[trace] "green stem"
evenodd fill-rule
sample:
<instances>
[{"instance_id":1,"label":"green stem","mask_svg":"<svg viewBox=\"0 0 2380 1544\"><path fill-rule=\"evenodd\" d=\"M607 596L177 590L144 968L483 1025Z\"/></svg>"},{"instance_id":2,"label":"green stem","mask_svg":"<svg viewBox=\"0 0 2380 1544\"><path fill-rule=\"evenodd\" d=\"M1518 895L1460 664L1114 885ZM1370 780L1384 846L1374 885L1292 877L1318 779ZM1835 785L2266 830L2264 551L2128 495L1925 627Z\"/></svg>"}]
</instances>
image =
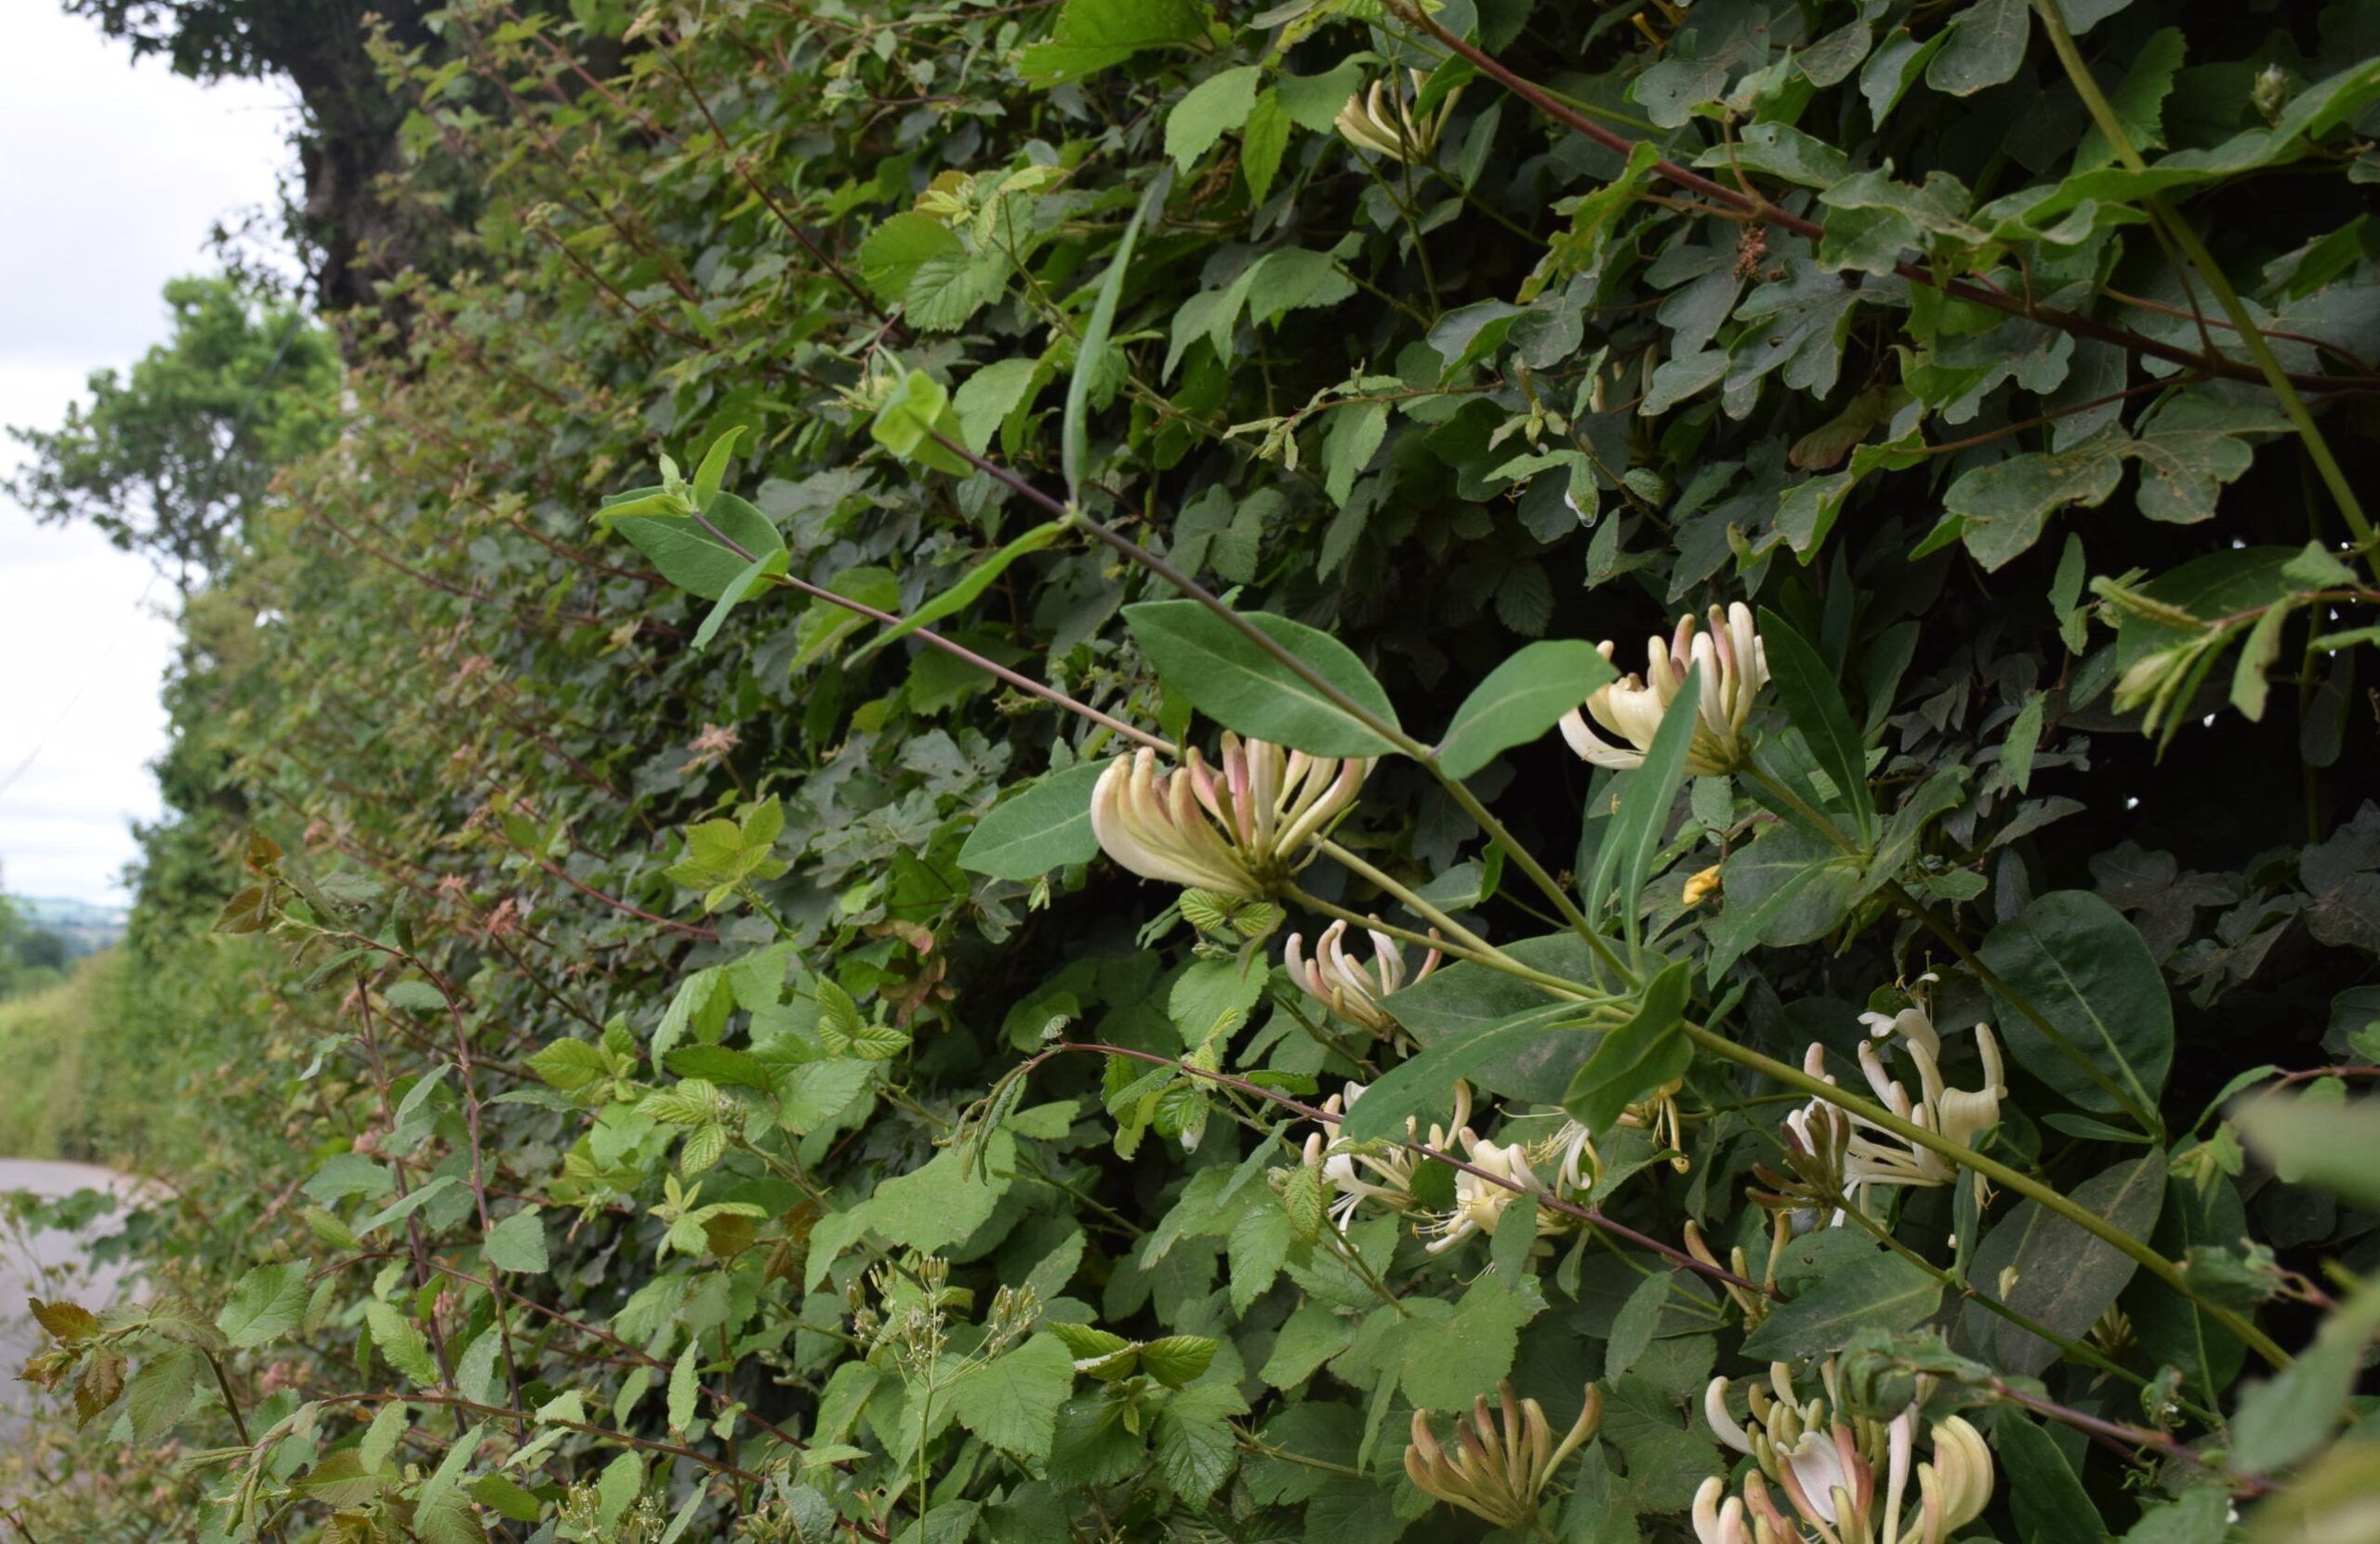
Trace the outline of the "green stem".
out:
<instances>
[{"instance_id":1,"label":"green stem","mask_svg":"<svg viewBox=\"0 0 2380 1544\"><path fill-rule=\"evenodd\" d=\"M1525 965L1458 923L1450 916L1367 861L1326 838L1314 843L1317 850L1372 884L1440 929L1447 936L1470 950L1474 958L1528 981L1557 996L1582 997L1590 990L1563 977Z\"/></svg>"},{"instance_id":2,"label":"green stem","mask_svg":"<svg viewBox=\"0 0 2380 1544\"><path fill-rule=\"evenodd\" d=\"M2162 194L2151 192L2145 201L2153 218L2211 288L2256 366L2273 390L2348 525L2368 567L2380 576L2380 538L2297 389L2215 257L2195 231ZM2146 172L2147 165L2096 82L2053 0L2034 0L2034 7L2069 78L2119 160L2132 172Z\"/></svg>"}]
</instances>

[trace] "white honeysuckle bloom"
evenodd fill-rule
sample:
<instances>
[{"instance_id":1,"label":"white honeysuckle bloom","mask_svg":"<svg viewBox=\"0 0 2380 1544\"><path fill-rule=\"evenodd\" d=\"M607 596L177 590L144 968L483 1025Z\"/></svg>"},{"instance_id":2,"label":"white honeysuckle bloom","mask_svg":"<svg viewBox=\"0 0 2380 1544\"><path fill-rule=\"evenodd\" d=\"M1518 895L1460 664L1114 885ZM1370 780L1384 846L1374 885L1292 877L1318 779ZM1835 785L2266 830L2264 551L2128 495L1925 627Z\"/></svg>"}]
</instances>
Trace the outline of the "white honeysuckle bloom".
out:
<instances>
[{"instance_id":1,"label":"white honeysuckle bloom","mask_svg":"<svg viewBox=\"0 0 2380 1544\"><path fill-rule=\"evenodd\" d=\"M1589 1128L1576 1120L1567 1119L1554 1132L1527 1150L1534 1164L1549 1166L1555 1192L1568 1195L1583 1194L1591 1190L1603 1172L1600 1158L1594 1147Z\"/></svg>"},{"instance_id":2,"label":"white honeysuckle bloom","mask_svg":"<svg viewBox=\"0 0 2380 1544\"><path fill-rule=\"evenodd\" d=\"M1545 1189L1531 1168L1524 1143L1501 1144L1478 1137L1467 1128L1458 1132L1469 1162L1493 1178L1459 1170L1455 1177L1455 1209L1435 1221L1428 1230L1437 1235L1426 1247L1431 1254L1443 1253L1476 1234L1494 1235L1505 1211L1522 1192L1544 1194ZM1541 1234L1558 1231L1565 1221L1560 1215L1540 1207L1537 1231Z\"/></svg>"},{"instance_id":3,"label":"white honeysuckle bloom","mask_svg":"<svg viewBox=\"0 0 2380 1544\"><path fill-rule=\"evenodd\" d=\"M1737 601L1723 611L1714 604L1708 613L1708 631L1699 630L1692 614L1681 617L1671 640L1648 639L1646 675L1629 675L1594 692L1581 709L1573 709L1559 721L1563 734L1576 754L1593 764L1626 769L1640 766L1666 711L1693 666L1702 666L1699 717L1686 765L1696 775L1718 775L1737 766L1746 749L1742 733L1757 694L1769 679L1764 645L1755 631L1750 608ZM1616 746L1596 735L1588 718L1627 743ZM1597 646L1606 661L1614 657L1615 643L1606 640Z\"/></svg>"},{"instance_id":4,"label":"white honeysuckle bloom","mask_svg":"<svg viewBox=\"0 0 2380 1544\"><path fill-rule=\"evenodd\" d=\"M1410 1147L1383 1145L1335 1152L1336 1123L1307 1136L1302 1154L1304 1163L1320 1168L1323 1178L1336 1191L1327 1213L1343 1234L1367 1202L1376 1202L1395 1213L1408 1214L1420 1209L1409 1190L1420 1157ZM1449 1125L1433 1124L1424 1135L1416 1117L1407 1117L1407 1139L1438 1150L1469 1134L1466 1126L1473 1106L1469 1084L1459 1079L1454 1086L1455 1106ZM1367 1089L1352 1080L1320 1105L1324 1114L1337 1117L1351 1110Z\"/></svg>"},{"instance_id":5,"label":"white honeysuckle bloom","mask_svg":"<svg viewBox=\"0 0 2380 1544\"><path fill-rule=\"evenodd\" d=\"M1940 1544L1987 1507L1994 1485L1994 1465L1978 1432L1962 1418L1950 1417L1931 1424L1932 1460L1914 1462L1916 1414L1914 1405L1884 1427L1879 1452L1863 1452L1850 1426L1842 1422L1806 1431L1743 1481L1741 1498L1730 1496L1725 1477L1708 1477L1695 1494L1691 1515L1699 1544ZM1778 1507L1768 1489L1771 1477L1784 1493L1792 1513ZM1912 1471L1919 1485L1915 1509L1905 1506ZM1877 1505L1876 1470L1880 1462L1884 1470L1882 1506Z\"/></svg>"},{"instance_id":6,"label":"white honeysuckle bloom","mask_svg":"<svg viewBox=\"0 0 2380 1544\"><path fill-rule=\"evenodd\" d=\"M1411 111L1429 77L1425 71L1408 69L1409 92L1389 99L1392 77L1385 77L1349 98L1334 119L1334 127L1349 144L1359 150L1409 165L1426 161L1433 154L1462 89L1460 86L1448 91L1434 110L1416 120Z\"/></svg>"},{"instance_id":7,"label":"white honeysuckle bloom","mask_svg":"<svg viewBox=\"0 0 2380 1544\"><path fill-rule=\"evenodd\" d=\"M1906 987L1911 1005L1892 1015L1871 1010L1859 1014L1859 1023L1868 1029L1872 1039L1897 1034L1913 1046L1921 1046L1938 1060L1941 1041L1931 1012L1931 992L1926 989L1939 982L1938 974L1928 970Z\"/></svg>"},{"instance_id":8,"label":"white honeysuckle bloom","mask_svg":"<svg viewBox=\"0 0 2380 1544\"><path fill-rule=\"evenodd\" d=\"M1372 763L1369 759L1318 758L1226 732L1219 776L1192 747L1177 769L1159 772L1155 751L1146 748L1113 760L1094 786L1091 808L1094 835L1104 850L1124 867L1145 878L1244 898L1260 898L1312 857L1301 851L1351 805Z\"/></svg>"},{"instance_id":9,"label":"white honeysuckle bloom","mask_svg":"<svg viewBox=\"0 0 2380 1544\"><path fill-rule=\"evenodd\" d=\"M1441 961L1440 952L1432 948L1408 983L1404 958L1395 940L1380 930L1367 930L1373 945L1373 961L1368 967L1358 963L1343 947L1348 923L1343 919L1333 922L1318 936L1313 958L1303 956L1302 934L1291 933L1285 948L1285 970L1300 988L1342 1018L1378 1036L1395 1029L1395 1021L1382 1000L1407 985L1427 978Z\"/></svg>"},{"instance_id":10,"label":"white honeysuckle bloom","mask_svg":"<svg viewBox=\"0 0 2380 1544\"><path fill-rule=\"evenodd\" d=\"M1982 1089L1958 1091L1946 1087L1935 1054L1914 1041L1907 1049L1919 1075L1920 1097L1913 1102L1902 1083L1889 1076L1871 1043L1862 1043L1858 1055L1862 1071L1879 1102L1903 1119L1969 1147L2000 1122L1999 1102L2005 1095L2003 1063L1996 1040L1987 1026L1978 1024L1975 1033L1986 1077ZM1899 1138L1854 1115L1855 1131L1846 1156L1845 1179L1857 1193L1873 1185L1897 1185L1918 1188L1949 1185L1958 1179L1960 1168L1946 1157Z\"/></svg>"}]
</instances>

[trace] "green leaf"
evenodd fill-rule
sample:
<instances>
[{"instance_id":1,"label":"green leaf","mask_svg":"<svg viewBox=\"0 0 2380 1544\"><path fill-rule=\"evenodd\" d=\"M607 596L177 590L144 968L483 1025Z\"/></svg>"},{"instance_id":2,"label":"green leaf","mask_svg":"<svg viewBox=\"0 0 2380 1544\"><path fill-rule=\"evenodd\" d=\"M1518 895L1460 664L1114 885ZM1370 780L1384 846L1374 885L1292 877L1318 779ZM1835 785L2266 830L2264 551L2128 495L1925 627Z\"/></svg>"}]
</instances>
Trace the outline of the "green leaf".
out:
<instances>
[{"instance_id":1,"label":"green leaf","mask_svg":"<svg viewBox=\"0 0 2380 1544\"><path fill-rule=\"evenodd\" d=\"M1237 1439L1230 1418L1247 1414L1249 1406L1229 1379L1214 1379L1176 1392L1158 1412L1151 1433L1157 1467L1174 1494L1192 1506L1204 1506L1228 1478L1237 1458Z\"/></svg>"},{"instance_id":2,"label":"green leaf","mask_svg":"<svg viewBox=\"0 0 2380 1544\"><path fill-rule=\"evenodd\" d=\"M1955 16L1948 31L1948 39L1926 71L1925 79L1930 88L1954 96L1966 96L2013 78L2023 61L2031 19L2027 0L1977 0Z\"/></svg>"},{"instance_id":3,"label":"green leaf","mask_svg":"<svg viewBox=\"0 0 2380 1544\"><path fill-rule=\"evenodd\" d=\"M1185 174L1227 131L1240 128L1253 109L1263 67L1251 64L1228 68L1208 78L1183 95L1167 115L1164 135L1164 152L1172 158L1178 170Z\"/></svg>"},{"instance_id":4,"label":"green leaf","mask_svg":"<svg viewBox=\"0 0 2380 1544\"><path fill-rule=\"evenodd\" d=\"M1037 1461L1048 1458L1054 1435L1057 1413L1073 1387L1073 1354L1052 1335L1038 1332L1019 1346L961 1378L951 1389L952 1408L960 1423L985 1442L1006 1452Z\"/></svg>"},{"instance_id":5,"label":"green leaf","mask_svg":"<svg viewBox=\"0 0 2380 1544\"><path fill-rule=\"evenodd\" d=\"M611 528L629 540L672 585L703 599L717 600L743 578L756 557L786 549L783 537L763 514L735 495L720 493L700 516L644 516L610 518Z\"/></svg>"},{"instance_id":6,"label":"green leaf","mask_svg":"<svg viewBox=\"0 0 2380 1544\"><path fill-rule=\"evenodd\" d=\"M1041 776L986 812L976 824L958 853L957 862L968 871L1024 883L1066 864L1088 862L1098 855L1099 846L1091 823L1091 796L1107 763L1082 764Z\"/></svg>"},{"instance_id":7,"label":"green leaf","mask_svg":"<svg viewBox=\"0 0 2380 1544\"><path fill-rule=\"evenodd\" d=\"M1684 780L1704 683L1699 664L1694 665L1669 706L1641 765L1626 774L1617 811L1598 845L1586 893L1588 917L1597 919L1616 908L1632 939L1638 925L1643 889L1667 827L1669 815Z\"/></svg>"},{"instance_id":8,"label":"green leaf","mask_svg":"<svg viewBox=\"0 0 2380 1544\"><path fill-rule=\"evenodd\" d=\"M697 1374L698 1343L691 1338L672 1366L668 1387L667 1416L669 1428L673 1432L685 1433L693 1429L699 1392Z\"/></svg>"},{"instance_id":9,"label":"green leaf","mask_svg":"<svg viewBox=\"0 0 2380 1544\"><path fill-rule=\"evenodd\" d=\"M887 218L861 244L855 257L860 277L879 300L889 305L901 303L918 269L931 259L967 257L963 242L948 226L926 214L905 210Z\"/></svg>"},{"instance_id":10,"label":"green leaf","mask_svg":"<svg viewBox=\"0 0 2380 1544\"><path fill-rule=\"evenodd\" d=\"M216 1321L230 1346L238 1349L256 1347L281 1337L297 1326L304 1311L309 1290L307 1265L300 1260L262 1265L250 1270L237 1282Z\"/></svg>"},{"instance_id":11,"label":"green leaf","mask_svg":"<svg viewBox=\"0 0 2380 1544\"><path fill-rule=\"evenodd\" d=\"M2054 1441L2038 1424L2005 1406L2000 1409L1993 1432L1993 1446L2008 1472L2007 1490L2020 1544L2104 1544L2108 1531L2094 1503Z\"/></svg>"},{"instance_id":12,"label":"green leaf","mask_svg":"<svg viewBox=\"0 0 2380 1544\"><path fill-rule=\"evenodd\" d=\"M1138 1348L1141 1366L1150 1376L1170 1388L1181 1389L1201 1377L1214 1358L1221 1342L1212 1338L1194 1335L1174 1335L1144 1343Z\"/></svg>"},{"instance_id":13,"label":"green leaf","mask_svg":"<svg viewBox=\"0 0 2380 1544\"><path fill-rule=\"evenodd\" d=\"M1518 1332L1545 1306L1540 1285L1532 1274L1514 1278L1490 1272L1476 1277L1448 1315L1437 1322L1419 1313L1401 1326L1394 1350L1405 1395L1417 1406L1441 1410L1461 1409L1512 1371L1518 1347Z\"/></svg>"},{"instance_id":14,"label":"green leaf","mask_svg":"<svg viewBox=\"0 0 2380 1544\"><path fill-rule=\"evenodd\" d=\"M1657 1270L1648 1273L1631 1292L1615 1316L1606 1348L1603 1378L1607 1380L1622 1377L1648 1348L1675 1286L1673 1273Z\"/></svg>"},{"instance_id":15,"label":"green leaf","mask_svg":"<svg viewBox=\"0 0 2380 1544\"><path fill-rule=\"evenodd\" d=\"M2128 1112L2149 1130L2156 1130L2158 1103L2175 1049L2172 1004L2162 972L2139 934L2116 908L2091 892L2068 891L2040 896L2016 918L1991 930L1978 955L1998 977L2001 1029L2016 1062L2082 1109L2096 1113ZM2046 1031L2018 1009L2016 998L2040 1013L2050 1028Z\"/></svg>"},{"instance_id":16,"label":"green leaf","mask_svg":"<svg viewBox=\"0 0 2380 1544\"><path fill-rule=\"evenodd\" d=\"M2054 1334L2073 1341L2084 1338L2138 1269L2132 1258L2033 1201L2027 1199L1993 1226L1977 1248L1968 1271L1974 1290L2003 1303ZM2166 1159L2161 1149L2106 1170L2072 1189L2069 1198L2132 1236L2146 1238L2156 1221L2164 1194ZM1980 1356L2009 1371L2031 1376L2048 1367L2062 1353L2057 1346L1977 1304L1969 1304L1960 1316L1960 1338Z\"/></svg>"},{"instance_id":17,"label":"green leaf","mask_svg":"<svg viewBox=\"0 0 2380 1544\"><path fill-rule=\"evenodd\" d=\"M1574 1079L1563 1101L1564 1109L1598 1137L1615 1126L1627 1106L1685 1074L1692 1060L1692 1044L1683 1033L1682 1017L1689 990L1691 965L1681 960L1667 967L1646 985L1638 1010L1626 1024L1606 1035Z\"/></svg>"},{"instance_id":18,"label":"green leaf","mask_svg":"<svg viewBox=\"0 0 2380 1544\"><path fill-rule=\"evenodd\" d=\"M2351 1104L2325 1102L2313 1097L2273 1095L2252 1102L2234 1114L2234 1121L2255 1152L2273 1165L2277 1177L2287 1184L2310 1186L2334 1194L2354 1206L2380 1210L2380 1100L2366 1099Z\"/></svg>"},{"instance_id":19,"label":"green leaf","mask_svg":"<svg viewBox=\"0 0 2380 1544\"><path fill-rule=\"evenodd\" d=\"M1136 641L1169 687L1227 729L1319 756L1374 756L1395 749L1391 743L1197 600L1141 602L1123 609ZM1252 611L1240 616L1355 704L1391 727L1397 722L1386 693L1354 653L1331 636L1284 617Z\"/></svg>"},{"instance_id":20,"label":"green leaf","mask_svg":"<svg viewBox=\"0 0 2380 1544\"><path fill-rule=\"evenodd\" d=\"M2368 1281L2326 1316L2312 1343L2290 1366L2242 1394L2232 1425L2231 1461L2246 1472L2268 1472L2305 1458L2324 1442L2340 1422L2361 1370L2363 1353L2380 1326L2380 1281Z\"/></svg>"},{"instance_id":21,"label":"green leaf","mask_svg":"<svg viewBox=\"0 0 2380 1544\"><path fill-rule=\"evenodd\" d=\"M1458 1078L1469 1078L1492 1092L1516 1098L1546 1085L1549 1071L1565 1086L1594 1047L1599 1036L1571 1022L1581 1010L1577 1004L1544 1003L1482 1027L1440 1040L1396 1065L1367 1088L1340 1129L1350 1139L1359 1140L1402 1136L1407 1117L1445 1109L1447 1092Z\"/></svg>"},{"instance_id":22,"label":"green leaf","mask_svg":"<svg viewBox=\"0 0 2380 1544\"><path fill-rule=\"evenodd\" d=\"M1077 506L1084 474L1090 385L1105 355L1121 290L1130 268L1133 249L1143 225L1153 213L1161 213L1171 186L1170 173L1159 173L1125 226L1104 278L1078 350L1075 369L1070 378L1062 418L1062 470L1067 486L1069 508ZM1072 0L1069 10L1083 0Z\"/></svg>"},{"instance_id":23,"label":"green leaf","mask_svg":"<svg viewBox=\"0 0 2380 1544\"><path fill-rule=\"evenodd\" d=\"M136 1443L152 1447L165 1439L187 1412L208 1368L197 1351L191 1346L170 1345L148 1356L130 1381L126 1392L126 1409Z\"/></svg>"},{"instance_id":24,"label":"green leaf","mask_svg":"<svg viewBox=\"0 0 2380 1544\"><path fill-rule=\"evenodd\" d=\"M759 555L730 582L700 626L693 640L693 648L698 652L707 648L734 609L763 586L767 577L787 573L791 555L783 549Z\"/></svg>"},{"instance_id":25,"label":"green leaf","mask_svg":"<svg viewBox=\"0 0 2380 1544\"><path fill-rule=\"evenodd\" d=\"M2165 145L2162 121L2162 105L2173 89L2175 74L2185 56L2185 36L2177 27L2165 27L2150 34L2135 50L2122 80L2108 94L2109 104L2135 151L2144 152ZM2116 160L2114 147L2096 122L2086 131L2074 157L2073 169L2079 172L2107 165Z\"/></svg>"},{"instance_id":26,"label":"green leaf","mask_svg":"<svg viewBox=\"0 0 2380 1544\"><path fill-rule=\"evenodd\" d=\"M1812 943L1835 930L1867 890L1860 864L1831 842L1794 826L1780 825L1728 854L1723 871L1723 907L1717 926L1711 930L1707 973L1715 980L1754 945L1788 946Z\"/></svg>"},{"instance_id":27,"label":"green leaf","mask_svg":"<svg viewBox=\"0 0 2380 1544\"><path fill-rule=\"evenodd\" d=\"M1763 607L1758 616L1758 630L1782 706L1852 815L1862 849L1872 848L1878 834L1877 819L1867 780L1865 752L1836 680L1816 650L1777 614Z\"/></svg>"},{"instance_id":28,"label":"green leaf","mask_svg":"<svg viewBox=\"0 0 2380 1544\"><path fill-rule=\"evenodd\" d=\"M1049 546L1068 529L1064 521L1051 521L1026 531L970 569L959 582L850 655L847 664L854 666L881 648L968 606L1017 559Z\"/></svg>"},{"instance_id":29,"label":"green leaf","mask_svg":"<svg viewBox=\"0 0 2380 1544\"><path fill-rule=\"evenodd\" d=\"M1025 48L1018 61L1018 73L1030 86L1048 86L1077 80L1121 61L1146 48L1202 40L1213 20L1202 0L1066 0L1049 40Z\"/></svg>"},{"instance_id":30,"label":"green leaf","mask_svg":"<svg viewBox=\"0 0 2380 1544\"><path fill-rule=\"evenodd\" d=\"M1593 693L1619 678L1616 668L1592 645L1578 640L1546 640L1527 645L1489 673L1463 701L1437 748L1435 756L1443 772L1460 778L1472 776L1503 750L1538 739Z\"/></svg>"},{"instance_id":31,"label":"green leaf","mask_svg":"<svg viewBox=\"0 0 2380 1544\"><path fill-rule=\"evenodd\" d=\"M933 437L963 442L964 430L943 387L921 370L911 370L886 396L870 423L870 437L897 456L942 472L963 476L972 472L970 464Z\"/></svg>"},{"instance_id":32,"label":"green leaf","mask_svg":"<svg viewBox=\"0 0 2380 1544\"><path fill-rule=\"evenodd\" d=\"M1240 168L1249 187L1251 205L1262 205L1269 193L1287 148L1291 120L1274 89L1269 88L1259 95L1248 115L1242 136Z\"/></svg>"},{"instance_id":33,"label":"green leaf","mask_svg":"<svg viewBox=\"0 0 2380 1544\"><path fill-rule=\"evenodd\" d=\"M730 429L717 437L706 453L697 469L693 485L694 499L697 508L707 509L721 489L735 444L745 431L741 425Z\"/></svg>"},{"instance_id":34,"label":"green leaf","mask_svg":"<svg viewBox=\"0 0 2380 1544\"><path fill-rule=\"evenodd\" d=\"M549 1269L546 1236L539 1210L530 1207L512 1213L489 1231L483 1242L483 1253L490 1265L505 1271L532 1274L544 1273Z\"/></svg>"},{"instance_id":35,"label":"green leaf","mask_svg":"<svg viewBox=\"0 0 2380 1544\"><path fill-rule=\"evenodd\" d=\"M389 1364L421 1387L436 1387L442 1380L424 1332L403 1314L393 1304L376 1300L366 1305L365 1313L373 1342Z\"/></svg>"},{"instance_id":36,"label":"green leaf","mask_svg":"<svg viewBox=\"0 0 2380 1544\"><path fill-rule=\"evenodd\" d=\"M1936 1276L1880 1245L1862 1231L1849 1226L1815 1232L1789 1247L1778 1263L1778 1281L1792 1293L1792 1300L1775 1306L1744 1343L1744 1355L1760 1361L1794 1361L1830 1355L1844 1347L1858 1332L1872 1328L1894 1332L1910 1329L1930 1318L1939 1305L1942 1285Z\"/></svg>"}]
</instances>

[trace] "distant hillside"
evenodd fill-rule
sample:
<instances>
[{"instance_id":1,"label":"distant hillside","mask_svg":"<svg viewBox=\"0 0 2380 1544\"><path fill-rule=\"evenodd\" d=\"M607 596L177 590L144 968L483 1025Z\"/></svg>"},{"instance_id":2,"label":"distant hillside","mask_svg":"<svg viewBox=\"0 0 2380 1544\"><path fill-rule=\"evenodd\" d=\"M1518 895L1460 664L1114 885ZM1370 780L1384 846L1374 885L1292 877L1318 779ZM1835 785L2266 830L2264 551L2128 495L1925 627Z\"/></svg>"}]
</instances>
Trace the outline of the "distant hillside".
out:
<instances>
[{"instance_id":1,"label":"distant hillside","mask_svg":"<svg viewBox=\"0 0 2380 1544\"><path fill-rule=\"evenodd\" d=\"M119 942L125 934L127 914L124 908L105 906L79 900L58 897L9 897L20 917L31 930L54 934L63 943L66 958L75 958L97 953Z\"/></svg>"}]
</instances>

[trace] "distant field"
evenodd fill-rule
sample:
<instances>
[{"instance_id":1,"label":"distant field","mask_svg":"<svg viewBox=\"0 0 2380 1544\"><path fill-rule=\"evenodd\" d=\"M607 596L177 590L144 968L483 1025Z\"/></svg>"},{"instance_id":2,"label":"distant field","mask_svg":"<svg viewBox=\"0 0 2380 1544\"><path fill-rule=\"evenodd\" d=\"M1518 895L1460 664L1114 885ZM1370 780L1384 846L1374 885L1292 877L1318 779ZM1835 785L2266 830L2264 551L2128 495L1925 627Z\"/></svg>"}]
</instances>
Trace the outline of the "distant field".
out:
<instances>
[{"instance_id":1,"label":"distant field","mask_svg":"<svg viewBox=\"0 0 2380 1544\"><path fill-rule=\"evenodd\" d=\"M117 957L111 952L82 961L68 979L35 993L0 1003L0 1066L8 1070L0 1087L0 1156L43 1158L73 1156L74 1134L82 1128L85 1049L100 1006L109 1001Z\"/></svg>"}]
</instances>

